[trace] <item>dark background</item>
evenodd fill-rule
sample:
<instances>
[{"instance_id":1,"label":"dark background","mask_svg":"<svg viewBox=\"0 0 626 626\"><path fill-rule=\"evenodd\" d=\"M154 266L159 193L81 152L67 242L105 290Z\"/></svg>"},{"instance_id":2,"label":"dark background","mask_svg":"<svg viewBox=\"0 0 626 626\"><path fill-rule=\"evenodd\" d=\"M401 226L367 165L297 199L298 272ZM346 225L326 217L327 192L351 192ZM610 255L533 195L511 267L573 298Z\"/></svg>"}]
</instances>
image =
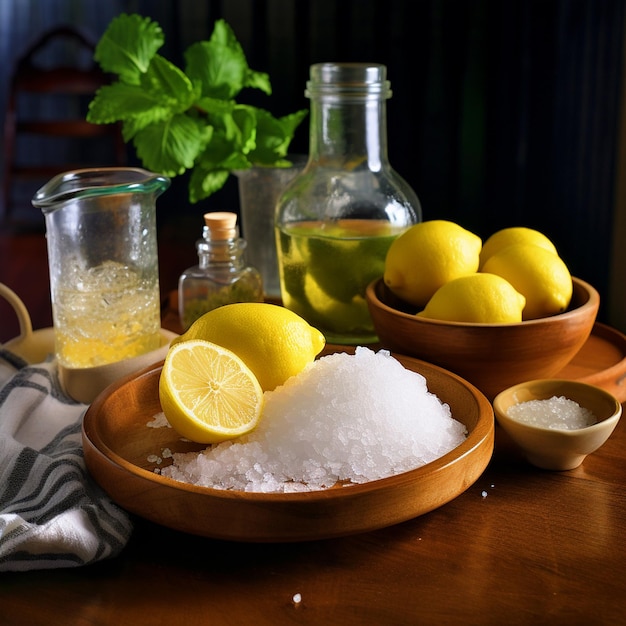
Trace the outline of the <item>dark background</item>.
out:
<instances>
[{"instance_id":1,"label":"dark background","mask_svg":"<svg viewBox=\"0 0 626 626\"><path fill-rule=\"evenodd\" d=\"M166 43L160 53L181 66L183 50L193 42L209 37L216 19L223 17L231 24L254 70L269 72L275 92L269 97L250 91L246 99L279 115L310 106L303 94L310 64L322 61L366 61L386 63L394 95L388 104L389 157L394 168L414 187L423 205L424 219L450 218L484 238L504 226L524 225L542 230L553 240L572 273L596 285L604 300L599 319L607 320L616 194L623 65L625 0L144 0L126 1L0 0L1 107L4 101L11 62L29 42L51 26L66 22L79 26L97 40L113 17L122 12L138 12L156 19L165 31ZM208 200L192 207L188 202L185 175L163 196L158 209L161 222L175 220L187 228L190 250L200 233L202 213L208 210L237 210L237 182L232 177L224 190ZM299 130L293 144L293 152L308 152L308 120ZM31 218L42 225L39 214Z\"/></svg>"}]
</instances>

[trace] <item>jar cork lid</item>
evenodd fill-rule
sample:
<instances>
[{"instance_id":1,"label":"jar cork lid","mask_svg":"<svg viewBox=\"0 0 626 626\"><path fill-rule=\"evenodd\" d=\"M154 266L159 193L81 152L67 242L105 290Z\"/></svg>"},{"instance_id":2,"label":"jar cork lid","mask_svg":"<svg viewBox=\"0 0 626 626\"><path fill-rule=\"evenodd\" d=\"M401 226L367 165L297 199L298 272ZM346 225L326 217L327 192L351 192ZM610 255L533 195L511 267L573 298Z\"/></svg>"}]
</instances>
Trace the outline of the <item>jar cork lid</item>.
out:
<instances>
[{"instance_id":1,"label":"jar cork lid","mask_svg":"<svg viewBox=\"0 0 626 626\"><path fill-rule=\"evenodd\" d=\"M210 240L224 240L233 239L238 236L238 230L236 225L237 221L237 217L236 213L228 212L212 212L204 214L205 225L208 230Z\"/></svg>"}]
</instances>

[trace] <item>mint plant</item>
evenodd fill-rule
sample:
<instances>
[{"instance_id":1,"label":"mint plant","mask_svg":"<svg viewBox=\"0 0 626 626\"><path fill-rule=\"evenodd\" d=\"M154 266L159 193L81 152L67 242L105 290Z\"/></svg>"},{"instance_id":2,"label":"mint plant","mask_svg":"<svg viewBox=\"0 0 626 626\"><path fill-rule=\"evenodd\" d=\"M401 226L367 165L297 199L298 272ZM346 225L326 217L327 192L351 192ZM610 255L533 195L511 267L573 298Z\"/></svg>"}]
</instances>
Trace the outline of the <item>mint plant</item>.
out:
<instances>
[{"instance_id":1,"label":"mint plant","mask_svg":"<svg viewBox=\"0 0 626 626\"><path fill-rule=\"evenodd\" d=\"M223 20L216 21L210 40L194 43L184 52L185 66L184 71L157 53L165 41L161 26L149 18L134 14L121 14L110 23L97 45L94 57L104 72L116 75L117 81L99 88L89 106L87 121L98 124L122 123L123 141L133 143L138 157L147 169L172 177L190 170L189 201L195 203L222 188L232 171L247 169L253 166L287 167L291 164L285 157L296 130L309 111L302 110L277 119L261 108L239 103L235 100L244 88L258 89L268 95L272 93L268 74L250 69L243 50L229 25Z\"/></svg>"}]
</instances>

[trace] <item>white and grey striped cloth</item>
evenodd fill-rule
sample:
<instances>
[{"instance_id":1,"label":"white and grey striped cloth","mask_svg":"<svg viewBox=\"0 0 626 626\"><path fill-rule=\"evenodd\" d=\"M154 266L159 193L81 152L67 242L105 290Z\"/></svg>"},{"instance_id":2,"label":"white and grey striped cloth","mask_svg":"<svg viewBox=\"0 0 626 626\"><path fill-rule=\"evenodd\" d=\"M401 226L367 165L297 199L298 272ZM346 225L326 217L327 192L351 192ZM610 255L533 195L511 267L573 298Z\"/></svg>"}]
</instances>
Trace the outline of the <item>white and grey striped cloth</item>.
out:
<instances>
[{"instance_id":1,"label":"white and grey striped cloth","mask_svg":"<svg viewBox=\"0 0 626 626\"><path fill-rule=\"evenodd\" d=\"M132 529L130 518L106 496L87 473L82 454L81 425L86 406L72 401L60 391L54 360L27 366L20 358L0 348L0 572L75 567L116 556L127 543Z\"/></svg>"}]
</instances>

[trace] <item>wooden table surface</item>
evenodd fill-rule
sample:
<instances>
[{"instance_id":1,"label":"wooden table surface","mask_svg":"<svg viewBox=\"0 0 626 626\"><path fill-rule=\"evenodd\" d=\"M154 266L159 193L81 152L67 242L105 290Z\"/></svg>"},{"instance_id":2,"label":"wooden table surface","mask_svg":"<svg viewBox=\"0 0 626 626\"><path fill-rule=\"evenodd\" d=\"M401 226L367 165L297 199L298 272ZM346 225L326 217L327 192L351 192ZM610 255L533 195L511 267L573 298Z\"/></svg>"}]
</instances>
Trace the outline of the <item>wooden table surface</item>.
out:
<instances>
[{"instance_id":1,"label":"wooden table surface","mask_svg":"<svg viewBox=\"0 0 626 626\"><path fill-rule=\"evenodd\" d=\"M448 624L513 626L519 624L626 625L626 423L623 419L607 443L577 469L563 473L538 470L527 464L499 427L496 431L496 445L492 461L478 481L453 501L417 519L371 533L320 542L288 544L249 544L224 542L188 535L136 518L134 534L120 557L85 568L0 574L0 624L23 625L209 625L356 624L361 625Z\"/></svg>"},{"instance_id":2,"label":"wooden table surface","mask_svg":"<svg viewBox=\"0 0 626 626\"><path fill-rule=\"evenodd\" d=\"M526 465L498 428L494 456L483 476L462 495L437 510L403 524L367 534L319 542L290 544L248 544L223 542L187 535L137 519L132 541L118 558L81 569L0 574L0 624L128 625L351 624L395 625L404 624L491 624L499 626L521 624L625 624L626 615L626 420L622 420L608 442L579 468L565 473L541 471Z\"/></svg>"}]
</instances>

